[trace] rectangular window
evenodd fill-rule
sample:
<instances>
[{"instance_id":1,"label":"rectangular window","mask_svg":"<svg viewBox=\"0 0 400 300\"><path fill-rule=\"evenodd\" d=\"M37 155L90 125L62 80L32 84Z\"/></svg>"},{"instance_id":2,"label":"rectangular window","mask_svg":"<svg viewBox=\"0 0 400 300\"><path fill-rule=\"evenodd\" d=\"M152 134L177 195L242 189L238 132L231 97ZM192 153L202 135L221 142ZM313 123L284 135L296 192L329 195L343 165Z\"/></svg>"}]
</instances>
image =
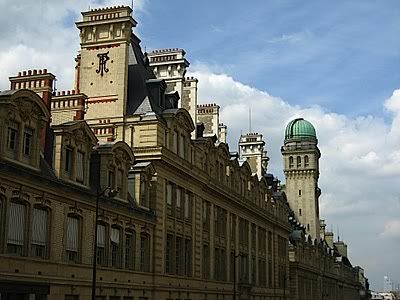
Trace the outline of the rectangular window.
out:
<instances>
[{"instance_id":1,"label":"rectangular window","mask_svg":"<svg viewBox=\"0 0 400 300\"><path fill-rule=\"evenodd\" d=\"M70 173L72 170L72 158L73 152L72 148L68 147L65 150L65 167L64 169L66 173Z\"/></svg>"},{"instance_id":2,"label":"rectangular window","mask_svg":"<svg viewBox=\"0 0 400 300\"><path fill-rule=\"evenodd\" d=\"M47 240L48 232L47 234L48 226L48 214L47 210L42 209L34 208L33 212L32 229L32 236L31 255L35 257L39 257L44 258L47 256Z\"/></svg>"},{"instance_id":3,"label":"rectangular window","mask_svg":"<svg viewBox=\"0 0 400 300\"><path fill-rule=\"evenodd\" d=\"M303 210L299 209L299 216L302 216L302 211Z\"/></svg>"},{"instance_id":4,"label":"rectangular window","mask_svg":"<svg viewBox=\"0 0 400 300\"><path fill-rule=\"evenodd\" d=\"M233 214L231 214L230 217L230 227L231 237L231 241L235 242L236 238L236 216Z\"/></svg>"},{"instance_id":5,"label":"rectangular window","mask_svg":"<svg viewBox=\"0 0 400 300\"><path fill-rule=\"evenodd\" d=\"M214 278L215 280L219 280L221 279L220 276L221 263L220 250L219 248L215 248L214 251Z\"/></svg>"},{"instance_id":6,"label":"rectangular window","mask_svg":"<svg viewBox=\"0 0 400 300\"><path fill-rule=\"evenodd\" d=\"M173 207L172 209L173 203L173 185L171 183L167 183L166 186L166 198L167 210L167 214L171 216L173 215Z\"/></svg>"},{"instance_id":7,"label":"rectangular window","mask_svg":"<svg viewBox=\"0 0 400 300\"><path fill-rule=\"evenodd\" d=\"M98 223L97 228L97 263L104 266L107 265L106 248L106 226Z\"/></svg>"},{"instance_id":8,"label":"rectangular window","mask_svg":"<svg viewBox=\"0 0 400 300\"><path fill-rule=\"evenodd\" d=\"M23 151L24 155L29 156L30 156L32 152L32 148L33 142L34 133L33 129L29 128L26 127L24 130L23 147Z\"/></svg>"},{"instance_id":9,"label":"rectangular window","mask_svg":"<svg viewBox=\"0 0 400 300\"><path fill-rule=\"evenodd\" d=\"M85 160L85 155L83 152L79 151L77 152L76 169L76 180L79 182L83 183L84 181Z\"/></svg>"},{"instance_id":10,"label":"rectangular window","mask_svg":"<svg viewBox=\"0 0 400 300\"><path fill-rule=\"evenodd\" d=\"M181 237L176 237L175 257L175 273L178 275L183 275L182 257L183 251L183 242Z\"/></svg>"},{"instance_id":11,"label":"rectangular window","mask_svg":"<svg viewBox=\"0 0 400 300\"><path fill-rule=\"evenodd\" d=\"M191 195L189 193L185 193L184 210L184 216L185 220L190 221L191 219L191 213L192 209L191 204Z\"/></svg>"},{"instance_id":12,"label":"rectangular window","mask_svg":"<svg viewBox=\"0 0 400 300\"><path fill-rule=\"evenodd\" d=\"M210 227L210 205L207 201L203 201L203 213L202 211L203 219L203 229L207 231L209 231Z\"/></svg>"},{"instance_id":13,"label":"rectangular window","mask_svg":"<svg viewBox=\"0 0 400 300\"><path fill-rule=\"evenodd\" d=\"M302 191L300 190L298 190L298 195L301 196L302 195Z\"/></svg>"},{"instance_id":14,"label":"rectangular window","mask_svg":"<svg viewBox=\"0 0 400 300\"><path fill-rule=\"evenodd\" d=\"M67 220L67 231L66 252L66 257L67 261L77 263L79 258L78 256L79 250L79 219L75 217L69 216Z\"/></svg>"},{"instance_id":15,"label":"rectangular window","mask_svg":"<svg viewBox=\"0 0 400 300\"><path fill-rule=\"evenodd\" d=\"M178 218L182 218L182 198L182 189L178 187L176 187L176 217Z\"/></svg>"},{"instance_id":16,"label":"rectangular window","mask_svg":"<svg viewBox=\"0 0 400 300\"><path fill-rule=\"evenodd\" d=\"M148 191L149 193L148 188L147 181L143 179L140 183L140 205L146 207L150 206L149 205L148 196L149 198Z\"/></svg>"},{"instance_id":17,"label":"rectangular window","mask_svg":"<svg viewBox=\"0 0 400 300\"><path fill-rule=\"evenodd\" d=\"M17 148L18 127L18 125L16 122L10 121L8 127L7 144L9 149L12 150L16 150Z\"/></svg>"},{"instance_id":18,"label":"rectangular window","mask_svg":"<svg viewBox=\"0 0 400 300\"><path fill-rule=\"evenodd\" d=\"M140 270L143 272L149 272L150 270L150 236L147 234L141 234L141 249L140 254L141 252Z\"/></svg>"},{"instance_id":19,"label":"rectangular window","mask_svg":"<svg viewBox=\"0 0 400 300\"><path fill-rule=\"evenodd\" d=\"M166 273L169 274L173 274L173 235L169 234L167 234L166 245L166 262L165 260L166 268Z\"/></svg>"},{"instance_id":20,"label":"rectangular window","mask_svg":"<svg viewBox=\"0 0 400 300\"><path fill-rule=\"evenodd\" d=\"M135 260L136 240L136 235L134 231L128 231L127 233L126 231L125 242L125 268L128 269L134 270L135 268Z\"/></svg>"},{"instance_id":21,"label":"rectangular window","mask_svg":"<svg viewBox=\"0 0 400 300\"><path fill-rule=\"evenodd\" d=\"M192 276L192 243L190 239L185 239L185 275L188 276Z\"/></svg>"},{"instance_id":22,"label":"rectangular window","mask_svg":"<svg viewBox=\"0 0 400 300\"><path fill-rule=\"evenodd\" d=\"M203 247L203 265L202 263L203 269L203 277L204 279L208 279L210 275L210 259L209 246L206 244L204 244Z\"/></svg>"},{"instance_id":23,"label":"rectangular window","mask_svg":"<svg viewBox=\"0 0 400 300\"><path fill-rule=\"evenodd\" d=\"M8 231L7 248L7 252L13 254L19 255L23 255L23 249L25 242L25 229L26 209L25 205L13 202L11 202L10 207L10 214Z\"/></svg>"},{"instance_id":24,"label":"rectangular window","mask_svg":"<svg viewBox=\"0 0 400 300\"><path fill-rule=\"evenodd\" d=\"M120 230L117 228L111 228L110 240L111 244L111 263L112 267L120 267L121 265L121 253L120 248L121 250L120 243Z\"/></svg>"}]
</instances>

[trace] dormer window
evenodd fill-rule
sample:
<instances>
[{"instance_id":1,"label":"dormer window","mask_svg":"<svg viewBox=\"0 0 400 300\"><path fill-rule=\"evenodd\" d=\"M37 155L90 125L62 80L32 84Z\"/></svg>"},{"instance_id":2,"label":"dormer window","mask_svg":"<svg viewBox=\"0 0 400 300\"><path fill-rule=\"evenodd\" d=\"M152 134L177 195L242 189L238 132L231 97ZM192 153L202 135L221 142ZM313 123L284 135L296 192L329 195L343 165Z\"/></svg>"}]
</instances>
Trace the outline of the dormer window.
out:
<instances>
[{"instance_id":1,"label":"dormer window","mask_svg":"<svg viewBox=\"0 0 400 300\"><path fill-rule=\"evenodd\" d=\"M66 173L70 174L72 171L72 161L73 149L69 147L66 147L65 152L65 167L64 169Z\"/></svg>"},{"instance_id":2,"label":"dormer window","mask_svg":"<svg viewBox=\"0 0 400 300\"><path fill-rule=\"evenodd\" d=\"M83 184L85 176L84 178L85 160L85 155L82 151L78 151L77 153L77 157L76 166L77 167L76 174L76 180L81 183Z\"/></svg>"},{"instance_id":3,"label":"dormer window","mask_svg":"<svg viewBox=\"0 0 400 300\"><path fill-rule=\"evenodd\" d=\"M17 148L18 127L18 123L14 122L15 121L10 121L8 127L7 145L9 149L15 151Z\"/></svg>"},{"instance_id":4,"label":"dormer window","mask_svg":"<svg viewBox=\"0 0 400 300\"><path fill-rule=\"evenodd\" d=\"M25 127L24 131L23 146L23 151L24 155L29 156L30 156L32 152L32 148L34 136L34 130L30 128L26 127Z\"/></svg>"}]
</instances>

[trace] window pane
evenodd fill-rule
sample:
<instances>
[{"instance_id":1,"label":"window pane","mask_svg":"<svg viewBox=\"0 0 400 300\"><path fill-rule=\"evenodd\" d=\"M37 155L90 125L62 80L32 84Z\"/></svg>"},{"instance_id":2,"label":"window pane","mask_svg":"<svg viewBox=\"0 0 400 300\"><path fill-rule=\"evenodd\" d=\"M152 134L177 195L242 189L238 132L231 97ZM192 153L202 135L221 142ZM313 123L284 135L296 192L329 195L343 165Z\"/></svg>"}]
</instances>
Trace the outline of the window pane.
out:
<instances>
[{"instance_id":1,"label":"window pane","mask_svg":"<svg viewBox=\"0 0 400 300\"><path fill-rule=\"evenodd\" d=\"M48 216L47 215L47 211L43 209L39 209L35 208L33 211L32 232L32 244L40 245L42 246L46 246L47 240L47 220Z\"/></svg>"},{"instance_id":2,"label":"window pane","mask_svg":"<svg viewBox=\"0 0 400 300\"><path fill-rule=\"evenodd\" d=\"M76 166L77 168L76 173L76 177L77 181L82 182L84 181L84 153L80 151L78 151L77 154L77 159Z\"/></svg>"},{"instance_id":3,"label":"window pane","mask_svg":"<svg viewBox=\"0 0 400 300\"><path fill-rule=\"evenodd\" d=\"M34 132L33 129L27 128L25 128L24 133L24 154L28 156L31 155L32 149L33 140L33 136Z\"/></svg>"},{"instance_id":4,"label":"window pane","mask_svg":"<svg viewBox=\"0 0 400 300\"><path fill-rule=\"evenodd\" d=\"M7 143L9 149L14 150L17 148L17 139L18 125L16 122L10 121L8 126L8 130Z\"/></svg>"},{"instance_id":5,"label":"window pane","mask_svg":"<svg viewBox=\"0 0 400 300\"><path fill-rule=\"evenodd\" d=\"M97 247L105 248L105 230L106 229L104 225L98 224L97 227Z\"/></svg>"},{"instance_id":6,"label":"window pane","mask_svg":"<svg viewBox=\"0 0 400 300\"><path fill-rule=\"evenodd\" d=\"M135 269L135 261L136 237L135 232L129 232L126 234L125 245L125 268L130 269Z\"/></svg>"},{"instance_id":7,"label":"window pane","mask_svg":"<svg viewBox=\"0 0 400 300\"><path fill-rule=\"evenodd\" d=\"M21 204L17 203L11 202L10 208L10 212L8 236L8 243L10 244L22 246L24 245L25 219L25 206Z\"/></svg>"},{"instance_id":8,"label":"window pane","mask_svg":"<svg viewBox=\"0 0 400 300\"><path fill-rule=\"evenodd\" d=\"M79 229L79 219L74 217L68 217L67 224L67 241L66 250L69 251L78 252Z\"/></svg>"}]
</instances>

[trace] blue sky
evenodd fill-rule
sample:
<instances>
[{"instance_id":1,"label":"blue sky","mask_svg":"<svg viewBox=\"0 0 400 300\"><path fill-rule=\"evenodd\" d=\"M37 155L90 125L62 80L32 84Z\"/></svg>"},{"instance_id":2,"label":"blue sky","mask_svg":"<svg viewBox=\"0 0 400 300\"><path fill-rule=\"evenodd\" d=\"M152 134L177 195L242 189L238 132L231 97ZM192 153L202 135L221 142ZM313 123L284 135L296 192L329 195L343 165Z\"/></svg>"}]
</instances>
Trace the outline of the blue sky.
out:
<instances>
[{"instance_id":1,"label":"blue sky","mask_svg":"<svg viewBox=\"0 0 400 300\"><path fill-rule=\"evenodd\" d=\"M146 10L139 15L141 23L139 30L147 47L155 47L178 46L186 49L192 62L201 62L213 66L217 72L222 71L239 81L283 98L291 104L319 104L330 110L352 116L363 114L383 114L380 102L382 98L389 97L400 81L400 5L398 0L388 1L300 1L294 0L264 1L191 1L189 6L188 1L168 1L168 8L159 0L146 2Z\"/></svg>"},{"instance_id":2,"label":"blue sky","mask_svg":"<svg viewBox=\"0 0 400 300\"><path fill-rule=\"evenodd\" d=\"M400 282L400 190L398 186L400 173L400 0L307 1L290 0L217 1L135 0L134 18L139 22L136 32L148 50L159 48L184 48L191 65L187 74L199 77L199 102L217 102L221 107L221 119L228 127L228 138L231 149L235 150L240 132L248 127L247 110L252 107L252 129L264 134L270 158L269 170L284 180L280 148L286 123L294 117L304 117L316 126L321 152L321 216L326 219L329 228L340 228L340 235L349 246L349 255L352 263L364 267L374 289L382 289L384 274ZM74 75L74 59L79 49L79 35L74 23L81 18L80 12L90 7L130 4L131 0L68 0L0 0L0 11L4 12L0 21L0 91L9 87L8 76L27 69L46 68L57 76L58 89L72 89ZM23 20L33 20L29 25Z\"/></svg>"}]
</instances>

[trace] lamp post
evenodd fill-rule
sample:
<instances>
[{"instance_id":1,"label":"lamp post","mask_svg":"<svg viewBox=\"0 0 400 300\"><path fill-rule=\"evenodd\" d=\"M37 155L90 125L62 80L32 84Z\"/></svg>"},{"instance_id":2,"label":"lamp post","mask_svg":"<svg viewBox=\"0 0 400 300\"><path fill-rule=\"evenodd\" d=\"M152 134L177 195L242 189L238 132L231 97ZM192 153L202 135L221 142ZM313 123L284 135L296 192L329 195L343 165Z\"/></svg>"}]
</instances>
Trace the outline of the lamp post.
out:
<instances>
[{"instance_id":1,"label":"lamp post","mask_svg":"<svg viewBox=\"0 0 400 300\"><path fill-rule=\"evenodd\" d=\"M110 187L107 187L103 190L99 189L99 187L97 190L96 197L96 201L95 222L94 231L93 252L93 256L92 277L92 300L96 300L96 284L97 262L97 227L99 212L99 200L109 189L108 197L113 198L118 193L118 189L116 190L115 190Z\"/></svg>"}]
</instances>

